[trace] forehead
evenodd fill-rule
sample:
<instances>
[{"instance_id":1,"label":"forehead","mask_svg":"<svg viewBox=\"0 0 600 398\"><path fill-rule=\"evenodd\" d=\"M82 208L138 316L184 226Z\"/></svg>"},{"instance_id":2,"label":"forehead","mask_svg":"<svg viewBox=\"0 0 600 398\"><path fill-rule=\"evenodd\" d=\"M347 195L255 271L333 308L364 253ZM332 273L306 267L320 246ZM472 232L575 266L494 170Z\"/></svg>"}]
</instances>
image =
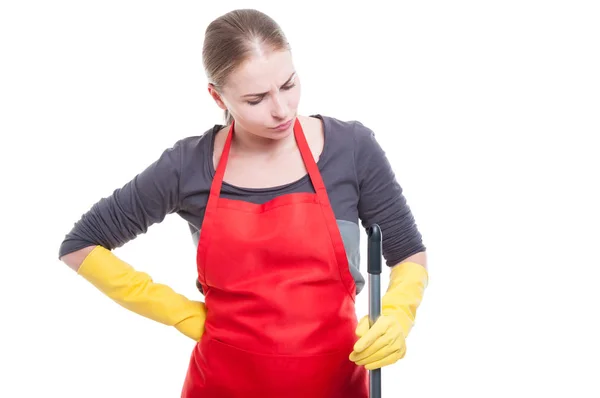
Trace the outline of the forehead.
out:
<instances>
[{"instance_id":1,"label":"forehead","mask_svg":"<svg viewBox=\"0 0 600 398\"><path fill-rule=\"evenodd\" d=\"M271 90L274 86L278 87L286 81L294 71L294 67L290 51L278 51L276 52L256 53L242 64L228 77L226 87L232 92L243 95L250 93L256 93L265 92Z\"/></svg>"}]
</instances>

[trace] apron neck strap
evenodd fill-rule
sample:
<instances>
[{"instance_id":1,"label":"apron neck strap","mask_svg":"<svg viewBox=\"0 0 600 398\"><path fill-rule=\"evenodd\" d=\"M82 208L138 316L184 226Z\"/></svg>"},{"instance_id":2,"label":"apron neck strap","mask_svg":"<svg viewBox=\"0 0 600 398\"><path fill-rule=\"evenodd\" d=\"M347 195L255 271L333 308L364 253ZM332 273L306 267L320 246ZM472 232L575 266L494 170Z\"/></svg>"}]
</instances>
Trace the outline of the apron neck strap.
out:
<instances>
[{"instance_id":1,"label":"apron neck strap","mask_svg":"<svg viewBox=\"0 0 600 398\"><path fill-rule=\"evenodd\" d=\"M296 117L293 128L295 139L300 151L304 164L312 183L321 203L328 203L328 199L325 186L312 153L307 142L301 125L298 118ZM226 166L230 151L234 131L235 121L232 121L214 177L210 192L210 196L217 200L220 194Z\"/></svg>"}]
</instances>

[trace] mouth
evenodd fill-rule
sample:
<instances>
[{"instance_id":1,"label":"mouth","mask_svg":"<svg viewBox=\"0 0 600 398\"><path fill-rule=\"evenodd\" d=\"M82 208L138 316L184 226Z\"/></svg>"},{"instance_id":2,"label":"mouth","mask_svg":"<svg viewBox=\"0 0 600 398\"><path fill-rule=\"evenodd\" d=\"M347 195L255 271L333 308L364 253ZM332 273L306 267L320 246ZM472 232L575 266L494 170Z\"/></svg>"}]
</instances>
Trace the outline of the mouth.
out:
<instances>
[{"instance_id":1,"label":"mouth","mask_svg":"<svg viewBox=\"0 0 600 398\"><path fill-rule=\"evenodd\" d=\"M293 120L294 119L290 119L290 120L275 127L274 127L270 129L276 130L278 131L287 129L291 124Z\"/></svg>"}]
</instances>

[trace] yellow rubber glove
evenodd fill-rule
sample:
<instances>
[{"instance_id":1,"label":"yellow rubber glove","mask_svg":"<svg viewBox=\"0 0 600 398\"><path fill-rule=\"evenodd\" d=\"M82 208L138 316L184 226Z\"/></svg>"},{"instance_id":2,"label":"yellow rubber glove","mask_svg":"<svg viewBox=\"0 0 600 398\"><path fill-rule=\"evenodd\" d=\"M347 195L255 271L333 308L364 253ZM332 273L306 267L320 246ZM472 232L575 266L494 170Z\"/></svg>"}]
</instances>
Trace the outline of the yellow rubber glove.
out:
<instances>
[{"instance_id":1,"label":"yellow rubber glove","mask_svg":"<svg viewBox=\"0 0 600 398\"><path fill-rule=\"evenodd\" d=\"M361 319L356 329L356 334L361 338L354 344L354 349L349 358L358 365L364 365L366 369L371 370L392 364L403 358L406 352L405 340L413 326L417 309L422 300L423 294L428 282L428 272L422 265L412 262L405 262L391 268L390 281L387 291L382 298L381 315L370 328L368 315Z\"/></svg>"},{"instance_id":2,"label":"yellow rubber glove","mask_svg":"<svg viewBox=\"0 0 600 398\"><path fill-rule=\"evenodd\" d=\"M102 292L123 307L145 317L166 325L175 327L182 333L198 342L204 331L204 322L206 318L206 309L204 303L190 300L184 296L175 292L168 286L155 283L147 273L137 271L128 264L121 260L110 251L102 246L96 246L86 257L77 272Z\"/></svg>"}]
</instances>

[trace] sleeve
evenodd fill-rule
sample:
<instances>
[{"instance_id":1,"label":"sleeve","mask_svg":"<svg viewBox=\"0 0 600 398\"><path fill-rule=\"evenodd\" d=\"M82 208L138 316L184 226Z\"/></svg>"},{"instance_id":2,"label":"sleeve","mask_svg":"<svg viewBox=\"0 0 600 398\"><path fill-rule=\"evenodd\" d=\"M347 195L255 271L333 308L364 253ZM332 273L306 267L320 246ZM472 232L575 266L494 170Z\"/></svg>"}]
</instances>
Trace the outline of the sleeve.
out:
<instances>
[{"instance_id":1,"label":"sleeve","mask_svg":"<svg viewBox=\"0 0 600 398\"><path fill-rule=\"evenodd\" d=\"M360 122L356 122L355 140L356 138L355 161L356 172L360 194L358 208L362 225L366 228L373 224L378 224L382 231L382 245L383 255L388 266L393 266L412 255L426 250L422 240L422 236L418 229L401 187L397 181L386 154L376 140L373 131L364 126Z\"/></svg>"},{"instance_id":2,"label":"sleeve","mask_svg":"<svg viewBox=\"0 0 600 398\"><path fill-rule=\"evenodd\" d=\"M111 196L103 198L96 203L75 223L73 228L65 237L59 249L59 258L64 255L92 245L99 245L111 250L123 245L140 234L145 233L152 224L162 222L166 215L177 211L179 207L179 187L181 160L181 142L177 142L174 146L164 151L158 159L122 187L114 191Z\"/></svg>"}]
</instances>

